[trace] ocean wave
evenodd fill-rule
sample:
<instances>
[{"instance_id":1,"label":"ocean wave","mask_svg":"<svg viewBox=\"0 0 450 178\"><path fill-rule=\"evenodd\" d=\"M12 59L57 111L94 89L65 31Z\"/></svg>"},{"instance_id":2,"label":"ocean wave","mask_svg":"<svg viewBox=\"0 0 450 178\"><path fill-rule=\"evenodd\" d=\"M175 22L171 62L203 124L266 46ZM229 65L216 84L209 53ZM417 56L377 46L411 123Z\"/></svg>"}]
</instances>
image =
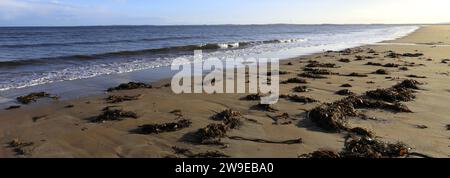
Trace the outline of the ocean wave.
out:
<instances>
[{"instance_id":1,"label":"ocean wave","mask_svg":"<svg viewBox=\"0 0 450 178\"><path fill-rule=\"evenodd\" d=\"M155 53L188 52L196 50L218 50L225 49L244 48L251 45L263 44L278 43L290 43L303 42L307 39L294 38L296 39L288 39L260 41L246 41L242 42L222 43L216 43L200 45L194 45L178 46L162 48L150 49L112 52L96 54L88 55L73 55L57 57L43 58L34 59L22 60L0 61L0 68L11 67L17 67L29 65L41 65L52 64L67 63L90 60L103 59L114 58L127 57L140 56Z\"/></svg>"}]
</instances>

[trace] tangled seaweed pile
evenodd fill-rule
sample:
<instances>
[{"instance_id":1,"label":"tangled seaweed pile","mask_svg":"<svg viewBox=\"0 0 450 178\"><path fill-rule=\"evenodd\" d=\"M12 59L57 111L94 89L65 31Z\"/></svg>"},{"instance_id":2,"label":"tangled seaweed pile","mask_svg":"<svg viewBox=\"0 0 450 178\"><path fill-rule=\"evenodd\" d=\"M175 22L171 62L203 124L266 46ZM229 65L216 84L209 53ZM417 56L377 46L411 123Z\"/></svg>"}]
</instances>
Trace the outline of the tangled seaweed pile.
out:
<instances>
[{"instance_id":1,"label":"tangled seaweed pile","mask_svg":"<svg viewBox=\"0 0 450 178\"><path fill-rule=\"evenodd\" d=\"M363 108L380 109L391 110L397 112L412 112L409 108L399 102L402 101L410 101L415 98L412 89L417 89L420 82L413 80L406 80L388 89L380 89L367 92L366 95L360 96L351 96L335 102L322 105L312 110L308 114L310 119L320 127L328 131L339 132L342 130L348 131L351 129L346 126L346 122L349 117L358 117L363 115L358 113L357 109Z\"/></svg>"},{"instance_id":2,"label":"tangled seaweed pile","mask_svg":"<svg viewBox=\"0 0 450 178\"><path fill-rule=\"evenodd\" d=\"M410 89L404 88L389 88L387 89L379 89L371 91L366 92L366 96L370 97L371 98L385 101L390 102L398 102L400 101L407 102L411 101L415 99L414 91Z\"/></svg>"},{"instance_id":3,"label":"tangled seaweed pile","mask_svg":"<svg viewBox=\"0 0 450 178\"><path fill-rule=\"evenodd\" d=\"M246 96L240 99L242 100L253 101L257 101L261 100L262 97L264 97L264 95L260 93L256 94L251 94Z\"/></svg>"},{"instance_id":4,"label":"tangled seaweed pile","mask_svg":"<svg viewBox=\"0 0 450 178\"><path fill-rule=\"evenodd\" d=\"M177 131L182 129L187 128L191 126L192 122L186 119L182 119L177 122L161 124L149 124L140 126L138 130L136 131L140 134L157 134L167 132L172 132Z\"/></svg>"},{"instance_id":5,"label":"tangled seaweed pile","mask_svg":"<svg viewBox=\"0 0 450 178\"><path fill-rule=\"evenodd\" d=\"M128 101L138 100L142 95L140 95L128 96L129 95L122 96L111 95L107 97L106 100L109 103L114 104L123 102Z\"/></svg>"},{"instance_id":6,"label":"tangled seaweed pile","mask_svg":"<svg viewBox=\"0 0 450 178\"><path fill-rule=\"evenodd\" d=\"M300 77L308 78L317 79L325 79L329 77L327 77L322 75L316 74L309 72L305 72L297 75Z\"/></svg>"},{"instance_id":7,"label":"tangled seaweed pile","mask_svg":"<svg viewBox=\"0 0 450 178\"><path fill-rule=\"evenodd\" d=\"M230 109L227 109L211 117L211 119L218 121L222 121L222 123L218 124L216 123L210 124L206 127L198 130L196 135L197 135L201 144L221 144L220 140L225 137L227 132L232 129L236 129L240 127L242 125L242 121L243 117L241 113Z\"/></svg>"},{"instance_id":8,"label":"tangled seaweed pile","mask_svg":"<svg viewBox=\"0 0 450 178\"><path fill-rule=\"evenodd\" d=\"M227 109L211 117L211 119L218 121L222 121L225 125L232 129L234 129L239 128L242 124L242 119L243 117L241 113L236 111L230 110L232 109Z\"/></svg>"},{"instance_id":9,"label":"tangled seaweed pile","mask_svg":"<svg viewBox=\"0 0 450 178\"><path fill-rule=\"evenodd\" d=\"M324 69L312 68L307 67L303 69L305 70L304 71L312 74L321 75L330 75L337 74L330 71L331 70Z\"/></svg>"},{"instance_id":10,"label":"tangled seaweed pile","mask_svg":"<svg viewBox=\"0 0 450 178\"><path fill-rule=\"evenodd\" d=\"M226 125L222 123L220 124L212 123L214 124L210 124L204 128L200 129L197 131L197 135L201 144L221 144L220 142L221 138L223 138L225 137L227 132L229 129Z\"/></svg>"},{"instance_id":11,"label":"tangled seaweed pile","mask_svg":"<svg viewBox=\"0 0 450 178\"><path fill-rule=\"evenodd\" d=\"M292 91L301 93L304 92L308 92L312 90L310 89L306 86L298 86L292 89L294 90Z\"/></svg>"},{"instance_id":12,"label":"tangled seaweed pile","mask_svg":"<svg viewBox=\"0 0 450 178\"><path fill-rule=\"evenodd\" d=\"M28 154L29 152L30 151L26 148L35 144L32 142L24 142L21 140L17 138L8 143L8 147L13 148L13 150L16 154L18 156L23 156Z\"/></svg>"},{"instance_id":13,"label":"tangled seaweed pile","mask_svg":"<svg viewBox=\"0 0 450 178\"><path fill-rule=\"evenodd\" d=\"M136 113L128 111L124 111L120 109L112 109L109 107L107 107L102 110L103 112L93 120L93 122L97 122L114 121L119 121L123 120L127 118L132 118L137 119L138 117Z\"/></svg>"},{"instance_id":14,"label":"tangled seaweed pile","mask_svg":"<svg viewBox=\"0 0 450 178\"><path fill-rule=\"evenodd\" d=\"M280 95L280 98L283 98L289 100L293 102L305 103L306 104L310 103L319 102L319 101L312 98L307 97L303 96L295 95Z\"/></svg>"},{"instance_id":15,"label":"tangled seaweed pile","mask_svg":"<svg viewBox=\"0 0 450 178\"><path fill-rule=\"evenodd\" d=\"M152 88L152 85L150 85L143 83L130 82L128 83L120 84L119 86L112 88L110 88L106 91L110 92L115 91L126 90L141 89L148 88Z\"/></svg>"},{"instance_id":16,"label":"tangled seaweed pile","mask_svg":"<svg viewBox=\"0 0 450 178\"><path fill-rule=\"evenodd\" d=\"M356 138L349 141L345 143L345 147L341 152L337 153L333 151L326 150L322 150L316 151L312 153L299 156L302 158L395 158L404 157L409 155L409 148L405 145L401 143L392 144L383 142L379 140L367 137L363 137L361 138Z\"/></svg>"},{"instance_id":17,"label":"tangled seaweed pile","mask_svg":"<svg viewBox=\"0 0 450 178\"><path fill-rule=\"evenodd\" d=\"M185 148L173 147L172 148L176 154L183 155L189 158L227 158L231 157L221 152L217 151L210 151L203 153L194 153L190 150Z\"/></svg>"},{"instance_id":18,"label":"tangled seaweed pile","mask_svg":"<svg viewBox=\"0 0 450 178\"><path fill-rule=\"evenodd\" d=\"M288 84L292 83L301 84L305 84L308 82L304 79L298 78L291 78L287 80L282 82L282 84Z\"/></svg>"},{"instance_id":19,"label":"tangled seaweed pile","mask_svg":"<svg viewBox=\"0 0 450 178\"><path fill-rule=\"evenodd\" d=\"M383 69L380 69L376 70L374 73L373 71L374 74L385 75L389 75L389 72L387 70Z\"/></svg>"},{"instance_id":20,"label":"tangled seaweed pile","mask_svg":"<svg viewBox=\"0 0 450 178\"><path fill-rule=\"evenodd\" d=\"M16 98L19 103L24 104L28 104L32 102L36 102L38 99L42 98L46 98L58 99L58 97L56 96L52 96L51 94L44 92L37 92L35 93L31 93L25 96L21 96Z\"/></svg>"},{"instance_id":21,"label":"tangled seaweed pile","mask_svg":"<svg viewBox=\"0 0 450 178\"><path fill-rule=\"evenodd\" d=\"M355 93L347 89L342 89L344 90L340 90L336 92L336 94L344 96L355 95Z\"/></svg>"},{"instance_id":22,"label":"tangled seaweed pile","mask_svg":"<svg viewBox=\"0 0 450 178\"><path fill-rule=\"evenodd\" d=\"M336 64L330 63L322 63L315 61L309 61L311 62L307 65L306 66L306 67L311 68L319 67L320 68L335 68L337 67Z\"/></svg>"}]
</instances>

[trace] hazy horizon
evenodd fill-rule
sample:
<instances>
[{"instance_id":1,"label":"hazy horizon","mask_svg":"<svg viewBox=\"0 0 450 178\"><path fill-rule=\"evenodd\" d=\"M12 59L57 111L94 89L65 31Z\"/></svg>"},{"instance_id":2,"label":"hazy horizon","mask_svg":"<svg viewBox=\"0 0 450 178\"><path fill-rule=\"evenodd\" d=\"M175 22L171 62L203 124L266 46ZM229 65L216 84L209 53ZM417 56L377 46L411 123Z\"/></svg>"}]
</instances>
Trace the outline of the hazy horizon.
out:
<instances>
[{"instance_id":1,"label":"hazy horizon","mask_svg":"<svg viewBox=\"0 0 450 178\"><path fill-rule=\"evenodd\" d=\"M282 24L316 25L329 24L343 25L348 24L444 24L450 22L450 14L445 11L450 2L443 0L399 0L395 1L385 0L321 0L312 2L305 0L250 0L242 1L234 0L218 1L196 0L158 0L150 1L128 0L5 0L0 0L0 27L57 26L108 26L151 25L157 26L188 25L249 25Z\"/></svg>"}]
</instances>

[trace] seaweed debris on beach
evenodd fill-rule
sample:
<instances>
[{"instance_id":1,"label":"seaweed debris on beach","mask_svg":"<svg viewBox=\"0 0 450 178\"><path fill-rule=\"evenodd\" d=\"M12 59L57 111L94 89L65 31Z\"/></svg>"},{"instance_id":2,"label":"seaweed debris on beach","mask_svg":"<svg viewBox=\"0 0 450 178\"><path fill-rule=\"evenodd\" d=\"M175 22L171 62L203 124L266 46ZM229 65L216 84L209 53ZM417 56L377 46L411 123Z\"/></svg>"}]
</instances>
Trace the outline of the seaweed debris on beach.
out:
<instances>
[{"instance_id":1,"label":"seaweed debris on beach","mask_svg":"<svg viewBox=\"0 0 450 178\"><path fill-rule=\"evenodd\" d=\"M120 103L126 101L130 101L137 100L143 95L135 95L131 96L125 95L123 96L111 95L106 98L106 100L107 102L113 104Z\"/></svg>"},{"instance_id":2,"label":"seaweed debris on beach","mask_svg":"<svg viewBox=\"0 0 450 178\"><path fill-rule=\"evenodd\" d=\"M56 96L52 96L51 94L44 92L37 92L35 93L31 93L27 95L23 96L17 97L17 101L22 104L28 104L32 102L36 102L38 99L43 98L47 98L58 99L58 97Z\"/></svg>"},{"instance_id":3,"label":"seaweed debris on beach","mask_svg":"<svg viewBox=\"0 0 450 178\"><path fill-rule=\"evenodd\" d=\"M160 124L148 124L140 126L139 127L135 132L139 133L140 134L157 134L167 132L172 132L177 131L182 129L187 128L191 126L192 122L186 119L182 119L177 122L168 123Z\"/></svg>"},{"instance_id":4,"label":"seaweed debris on beach","mask_svg":"<svg viewBox=\"0 0 450 178\"><path fill-rule=\"evenodd\" d=\"M145 83L130 82L128 83L120 84L119 86L112 88L110 88L106 91L110 92L114 91L127 90L139 89L143 89L148 88L146 89L152 88L152 85L145 84Z\"/></svg>"},{"instance_id":5,"label":"seaweed debris on beach","mask_svg":"<svg viewBox=\"0 0 450 178\"><path fill-rule=\"evenodd\" d=\"M312 98L307 97L303 96L295 95L280 95L280 97L291 101L293 102L297 102L306 104L310 103L319 102L319 101Z\"/></svg>"},{"instance_id":6,"label":"seaweed debris on beach","mask_svg":"<svg viewBox=\"0 0 450 178\"><path fill-rule=\"evenodd\" d=\"M293 83L298 84L305 84L308 82L304 79L298 78L290 78L287 80L280 83L285 84L289 84Z\"/></svg>"},{"instance_id":7,"label":"seaweed debris on beach","mask_svg":"<svg viewBox=\"0 0 450 178\"><path fill-rule=\"evenodd\" d=\"M111 109L111 107L107 107L103 109L101 114L93 119L92 121L95 122L115 121L119 121L129 118L137 119L138 117L136 113L129 111L124 111L120 109Z\"/></svg>"}]
</instances>

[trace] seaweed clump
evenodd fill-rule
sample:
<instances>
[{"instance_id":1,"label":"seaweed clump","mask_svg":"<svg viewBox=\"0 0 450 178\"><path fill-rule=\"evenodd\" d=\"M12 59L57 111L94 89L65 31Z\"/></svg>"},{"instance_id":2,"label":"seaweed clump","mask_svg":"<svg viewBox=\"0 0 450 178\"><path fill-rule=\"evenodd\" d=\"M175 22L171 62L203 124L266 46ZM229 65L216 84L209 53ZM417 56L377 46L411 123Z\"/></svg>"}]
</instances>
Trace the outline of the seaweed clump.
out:
<instances>
[{"instance_id":1,"label":"seaweed clump","mask_svg":"<svg viewBox=\"0 0 450 178\"><path fill-rule=\"evenodd\" d=\"M419 85L423 85L424 84L415 80L405 80L400 83L394 86L393 88L402 89L411 89L418 90L420 89Z\"/></svg>"},{"instance_id":2,"label":"seaweed clump","mask_svg":"<svg viewBox=\"0 0 450 178\"><path fill-rule=\"evenodd\" d=\"M308 113L308 117L321 128L322 128L328 131L335 132L339 132L347 129L347 117L354 116L359 116L356 110L351 104L346 102L345 100L342 100L334 103L325 104L321 106L315 108Z\"/></svg>"},{"instance_id":3,"label":"seaweed clump","mask_svg":"<svg viewBox=\"0 0 450 178\"><path fill-rule=\"evenodd\" d=\"M347 119L350 117L356 117L361 116L356 109L360 108L364 108L385 109L402 112L411 112L407 107L399 103L390 103L382 101L366 99L361 97L353 96L344 99L333 103L323 105L318 107L314 109L309 112L309 118L320 127L328 131L335 132L339 132L342 130L350 130L346 125Z\"/></svg>"},{"instance_id":4,"label":"seaweed clump","mask_svg":"<svg viewBox=\"0 0 450 178\"><path fill-rule=\"evenodd\" d=\"M366 65L377 66L382 66L382 64L380 63L369 62L367 63L366 64Z\"/></svg>"},{"instance_id":5,"label":"seaweed clump","mask_svg":"<svg viewBox=\"0 0 450 178\"><path fill-rule=\"evenodd\" d=\"M129 90L145 88L152 88L152 85L145 84L145 83L130 82L128 83L120 84L119 86L112 88L110 88L106 91L110 92L115 91L125 90Z\"/></svg>"},{"instance_id":6,"label":"seaweed clump","mask_svg":"<svg viewBox=\"0 0 450 178\"><path fill-rule=\"evenodd\" d=\"M128 101L138 100L142 95L138 95L130 96L127 95L123 96L119 96L111 95L106 98L107 102L112 104L119 103L123 102Z\"/></svg>"},{"instance_id":7,"label":"seaweed clump","mask_svg":"<svg viewBox=\"0 0 450 178\"><path fill-rule=\"evenodd\" d=\"M271 106L273 105L268 104L264 104L260 103L258 104L253 107L254 109L268 112L274 112L279 111Z\"/></svg>"},{"instance_id":8,"label":"seaweed clump","mask_svg":"<svg viewBox=\"0 0 450 178\"><path fill-rule=\"evenodd\" d=\"M425 76L411 75L407 75L407 77L412 78L428 78Z\"/></svg>"},{"instance_id":9,"label":"seaweed clump","mask_svg":"<svg viewBox=\"0 0 450 178\"><path fill-rule=\"evenodd\" d=\"M322 75L316 74L310 72L307 72L303 73L297 75L300 77L308 78L317 79L326 79L327 77Z\"/></svg>"},{"instance_id":10,"label":"seaweed clump","mask_svg":"<svg viewBox=\"0 0 450 178\"><path fill-rule=\"evenodd\" d=\"M311 68L307 68L309 67L305 68L304 67L304 71L305 71L312 74L323 75L330 75L335 74L329 70L325 69Z\"/></svg>"},{"instance_id":11,"label":"seaweed clump","mask_svg":"<svg viewBox=\"0 0 450 178\"><path fill-rule=\"evenodd\" d=\"M383 67L392 68L396 68L400 66L399 64L389 63L384 65L383 66Z\"/></svg>"},{"instance_id":12,"label":"seaweed clump","mask_svg":"<svg viewBox=\"0 0 450 178\"><path fill-rule=\"evenodd\" d=\"M12 148L13 150L16 154L16 156L24 156L28 154L29 154L29 150L26 148L35 144L32 142L24 142L21 140L17 138L8 143L8 147Z\"/></svg>"},{"instance_id":13,"label":"seaweed clump","mask_svg":"<svg viewBox=\"0 0 450 178\"><path fill-rule=\"evenodd\" d=\"M291 101L293 102L297 102L306 104L311 103L318 102L318 100L315 100L315 99L303 96L293 95L281 95L280 97Z\"/></svg>"},{"instance_id":14,"label":"seaweed clump","mask_svg":"<svg viewBox=\"0 0 450 178\"><path fill-rule=\"evenodd\" d=\"M368 77L368 75L366 74L362 74L354 72L352 73L351 73L345 76L352 77Z\"/></svg>"},{"instance_id":15,"label":"seaweed clump","mask_svg":"<svg viewBox=\"0 0 450 178\"><path fill-rule=\"evenodd\" d=\"M334 159L341 158L340 154L334 151L328 150L317 150L319 151L315 151L312 153L300 155L299 158L306 158L323 159Z\"/></svg>"},{"instance_id":16,"label":"seaweed clump","mask_svg":"<svg viewBox=\"0 0 450 178\"><path fill-rule=\"evenodd\" d=\"M313 68L317 67L322 68L336 68L336 64L330 63L321 63L316 61L312 61L307 65L306 66L306 67Z\"/></svg>"},{"instance_id":17,"label":"seaweed clump","mask_svg":"<svg viewBox=\"0 0 450 178\"><path fill-rule=\"evenodd\" d=\"M392 144L383 142L379 140L366 137L354 139L345 143L345 147L342 151L338 153L333 151L320 150L309 154L305 154L300 156L302 158L363 158L394 158L405 157L410 154L409 150L411 150L407 146L401 143Z\"/></svg>"},{"instance_id":18,"label":"seaweed clump","mask_svg":"<svg viewBox=\"0 0 450 178\"><path fill-rule=\"evenodd\" d=\"M37 92L35 93L31 93L27 95L23 96L17 97L17 101L22 104L28 104L32 102L36 102L38 99L47 97L50 98L57 99L59 98L55 96L51 96L51 94L44 92Z\"/></svg>"},{"instance_id":19,"label":"seaweed clump","mask_svg":"<svg viewBox=\"0 0 450 178\"><path fill-rule=\"evenodd\" d=\"M374 74L385 75L389 75L389 72L387 70L383 69L379 69L375 71Z\"/></svg>"},{"instance_id":20,"label":"seaweed clump","mask_svg":"<svg viewBox=\"0 0 450 178\"><path fill-rule=\"evenodd\" d=\"M230 109L227 109L211 117L211 119L218 121L222 121L222 123L214 123L210 124L204 128L199 129L196 133L197 136L199 140L199 143L204 144L209 144L222 145L221 141L221 137L222 138L226 137L226 133L230 130L239 128L242 124L242 120L241 120L243 117L241 113Z\"/></svg>"},{"instance_id":21,"label":"seaweed clump","mask_svg":"<svg viewBox=\"0 0 450 178\"><path fill-rule=\"evenodd\" d=\"M308 92L312 90L310 89L306 86L298 86L292 89L294 90L292 91L297 92L301 92L299 93L304 92Z\"/></svg>"},{"instance_id":22,"label":"seaweed clump","mask_svg":"<svg viewBox=\"0 0 450 178\"><path fill-rule=\"evenodd\" d=\"M348 63L352 62L348 59L346 58L342 58L338 60L340 61L338 62Z\"/></svg>"},{"instance_id":23,"label":"seaweed clump","mask_svg":"<svg viewBox=\"0 0 450 178\"><path fill-rule=\"evenodd\" d=\"M138 117L136 113L129 111L124 111L120 109L112 109L109 107L105 107L107 108L104 108L102 113L93 120L93 122L97 122L114 121L121 121L127 118L130 118L137 119Z\"/></svg>"},{"instance_id":24,"label":"seaweed clump","mask_svg":"<svg viewBox=\"0 0 450 178\"><path fill-rule=\"evenodd\" d=\"M371 98L379 100L381 100L389 102L397 102L401 101L406 102L411 101L415 99L414 91L410 89L398 88L389 88L387 89L379 89L371 91L366 92L366 95Z\"/></svg>"},{"instance_id":25,"label":"seaweed clump","mask_svg":"<svg viewBox=\"0 0 450 178\"><path fill-rule=\"evenodd\" d=\"M149 124L140 126L138 130L136 131L140 134L157 134L167 132L172 132L177 131L182 129L187 128L191 126L192 122L186 119L183 119L176 122L161 124Z\"/></svg>"},{"instance_id":26,"label":"seaweed clump","mask_svg":"<svg viewBox=\"0 0 450 178\"><path fill-rule=\"evenodd\" d=\"M341 157L350 158L395 158L407 156L409 153L409 148L401 143L392 144L383 142L378 140L366 137L358 139L354 139L346 143L344 150L340 153Z\"/></svg>"},{"instance_id":27,"label":"seaweed clump","mask_svg":"<svg viewBox=\"0 0 450 178\"><path fill-rule=\"evenodd\" d=\"M296 83L297 84L305 84L308 82L304 79L298 78L291 78L287 80L282 82L282 84Z\"/></svg>"},{"instance_id":28,"label":"seaweed clump","mask_svg":"<svg viewBox=\"0 0 450 178\"><path fill-rule=\"evenodd\" d=\"M355 93L347 89L342 89L344 90L340 90L336 92L336 94L345 96L354 95L355 95Z\"/></svg>"},{"instance_id":29,"label":"seaweed clump","mask_svg":"<svg viewBox=\"0 0 450 178\"><path fill-rule=\"evenodd\" d=\"M235 129L240 127L242 125L242 121L241 120L243 117L241 113L237 111L234 111L230 109L228 109L221 112L216 114L217 115L212 116L212 119L217 121L221 121L231 129Z\"/></svg>"},{"instance_id":30,"label":"seaweed clump","mask_svg":"<svg viewBox=\"0 0 450 178\"><path fill-rule=\"evenodd\" d=\"M225 137L228 130L229 130L228 126L222 123L220 124L212 123L214 124L210 124L204 128L202 128L197 131L197 135L201 144L220 144L220 139Z\"/></svg>"},{"instance_id":31,"label":"seaweed clump","mask_svg":"<svg viewBox=\"0 0 450 178\"><path fill-rule=\"evenodd\" d=\"M265 97L260 93L256 93L258 94L251 94L246 96L240 99L242 100L253 101L257 101L261 100L262 97Z\"/></svg>"}]
</instances>

